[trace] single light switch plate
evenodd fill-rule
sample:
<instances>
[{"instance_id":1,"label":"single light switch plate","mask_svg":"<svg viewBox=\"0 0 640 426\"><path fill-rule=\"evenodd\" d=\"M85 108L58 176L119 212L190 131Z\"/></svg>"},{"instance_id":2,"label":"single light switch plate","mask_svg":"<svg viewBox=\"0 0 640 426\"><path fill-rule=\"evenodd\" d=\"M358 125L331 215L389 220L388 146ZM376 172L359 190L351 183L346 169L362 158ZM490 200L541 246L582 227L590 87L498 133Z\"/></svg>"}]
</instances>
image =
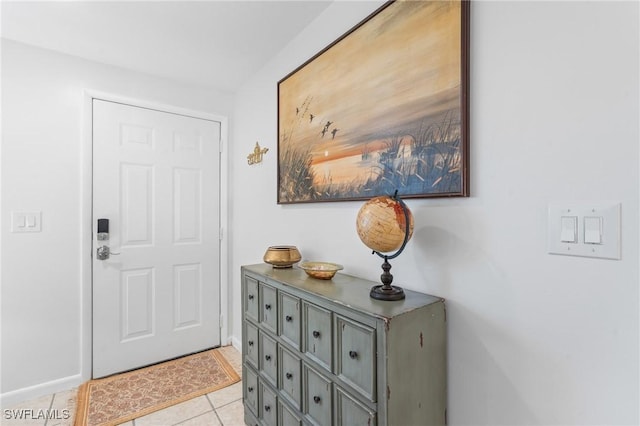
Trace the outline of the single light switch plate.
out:
<instances>
[{"instance_id":1,"label":"single light switch plate","mask_svg":"<svg viewBox=\"0 0 640 426\"><path fill-rule=\"evenodd\" d=\"M620 226L620 215L621 207L619 202L599 203L585 203L559 204L549 205L548 212L548 253L553 254L611 259L621 259L620 237L621 233ZM575 242L571 241L569 229L571 224L569 218L576 218L577 225Z\"/></svg>"},{"instance_id":2,"label":"single light switch plate","mask_svg":"<svg viewBox=\"0 0 640 426\"><path fill-rule=\"evenodd\" d=\"M42 228L42 212L38 211L11 211L11 232L15 233L32 232L41 232Z\"/></svg>"}]
</instances>

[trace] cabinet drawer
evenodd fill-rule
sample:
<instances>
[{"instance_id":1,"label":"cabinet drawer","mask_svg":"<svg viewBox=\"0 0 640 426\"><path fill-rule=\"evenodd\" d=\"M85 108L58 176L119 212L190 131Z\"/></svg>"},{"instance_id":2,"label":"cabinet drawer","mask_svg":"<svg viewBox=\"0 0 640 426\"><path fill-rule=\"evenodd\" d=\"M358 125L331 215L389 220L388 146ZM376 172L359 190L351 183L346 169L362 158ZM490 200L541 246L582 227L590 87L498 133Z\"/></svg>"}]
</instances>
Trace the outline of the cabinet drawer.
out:
<instances>
[{"instance_id":1,"label":"cabinet drawer","mask_svg":"<svg viewBox=\"0 0 640 426\"><path fill-rule=\"evenodd\" d=\"M260 417L266 425L277 425L277 398L275 393L263 383L261 381L260 386Z\"/></svg>"},{"instance_id":2,"label":"cabinet drawer","mask_svg":"<svg viewBox=\"0 0 640 426\"><path fill-rule=\"evenodd\" d=\"M260 426L260 424L256 416L249 410L245 409L244 416L244 421L246 426Z\"/></svg>"},{"instance_id":3,"label":"cabinet drawer","mask_svg":"<svg viewBox=\"0 0 640 426\"><path fill-rule=\"evenodd\" d=\"M301 426L302 424L301 420L296 413L295 413L288 407L283 403L279 401L278 404L278 426Z\"/></svg>"},{"instance_id":4,"label":"cabinet drawer","mask_svg":"<svg viewBox=\"0 0 640 426\"><path fill-rule=\"evenodd\" d=\"M259 331L260 358L259 367L261 371L275 387L277 384L277 367L278 363L277 358L277 342L261 331Z\"/></svg>"},{"instance_id":5,"label":"cabinet drawer","mask_svg":"<svg viewBox=\"0 0 640 426\"><path fill-rule=\"evenodd\" d=\"M279 376L280 389L285 397L290 401L295 408L299 409L301 400L301 374L300 359L293 353L281 346L279 346L279 359L280 363Z\"/></svg>"},{"instance_id":6,"label":"cabinet drawer","mask_svg":"<svg viewBox=\"0 0 640 426\"><path fill-rule=\"evenodd\" d=\"M275 333L277 329L277 317L278 315L276 289L261 282L259 286L260 302L260 322L267 328Z\"/></svg>"},{"instance_id":7,"label":"cabinet drawer","mask_svg":"<svg viewBox=\"0 0 640 426\"><path fill-rule=\"evenodd\" d=\"M325 368L330 371L332 366L332 327L331 312L327 310L309 303L303 302L303 351Z\"/></svg>"},{"instance_id":8,"label":"cabinet drawer","mask_svg":"<svg viewBox=\"0 0 640 426\"><path fill-rule=\"evenodd\" d=\"M375 401L376 368L375 345L375 330L371 328L336 314L335 320L336 352L336 368L335 373L372 401Z\"/></svg>"},{"instance_id":9,"label":"cabinet drawer","mask_svg":"<svg viewBox=\"0 0 640 426\"><path fill-rule=\"evenodd\" d=\"M254 279L246 276L245 281L245 285L244 310L247 316L255 321L258 321L258 315L259 311L258 306L258 282Z\"/></svg>"},{"instance_id":10,"label":"cabinet drawer","mask_svg":"<svg viewBox=\"0 0 640 426\"><path fill-rule=\"evenodd\" d=\"M245 351L246 355L246 361L250 363L255 367L258 368L259 364L258 332L258 330L255 326L248 322L245 322L246 326L245 331L244 343L243 344L246 349Z\"/></svg>"},{"instance_id":11,"label":"cabinet drawer","mask_svg":"<svg viewBox=\"0 0 640 426\"><path fill-rule=\"evenodd\" d=\"M279 291L279 303L278 307L280 328L279 333L283 340L284 340L291 344L295 349L299 349L300 339L300 299Z\"/></svg>"},{"instance_id":12,"label":"cabinet drawer","mask_svg":"<svg viewBox=\"0 0 640 426\"><path fill-rule=\"evenodd\" d=\"M254 415L258 416L258 379L256 374L249 368L245 366L245 375L243 378L243 385L244 401L246 406L250 408Z\"/></svg>"},{"instance_id":13,"label":"cabinet drawer","mask_svg":"<svg viewBox=\"0 0 640 426\"><path fill-rule=\"evenodd\" d=\"M303 362L303 372L304 402L303 410L308 420L317 425L324 426L331 424L332 408L331 381L322 374L309 366Z\"/></svg>"},{"instance_id":14,"label":"cabinet drawer","mask_svg":"<svg viewBox=\"0 0 640 426\"><path fill-rule=\"evenodd\" d=\"M334 392L335 420L335 426L376 426L376 415L363 404L354 397L350 395L340 387L336 386Z\"/></svg>"}]
</instances>

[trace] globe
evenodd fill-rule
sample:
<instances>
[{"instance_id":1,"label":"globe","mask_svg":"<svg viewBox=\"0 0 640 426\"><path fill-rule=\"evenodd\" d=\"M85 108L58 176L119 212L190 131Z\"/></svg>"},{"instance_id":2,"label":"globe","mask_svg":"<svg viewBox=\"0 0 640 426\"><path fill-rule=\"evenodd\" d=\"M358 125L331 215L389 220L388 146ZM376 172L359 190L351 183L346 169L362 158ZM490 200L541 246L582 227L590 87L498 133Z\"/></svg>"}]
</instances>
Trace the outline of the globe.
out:
<instances>
[{"instance_id":1,"label":"globe","mask_svg":"<svg viewBox=\"0 0 640 426\"><path fill-rule=\"evenodd\" d=\"M409 209L398 200L388 196L379 196L371 199L362 206L357 216L356 223L358 235L364 244L371 249L380 253L388 253L396 250L400 248L404 241L406 229L406 220L404 210L406 210L409 220L409 239L411 238L414 226L413 217Z\"/></svg>"}]
</instances>

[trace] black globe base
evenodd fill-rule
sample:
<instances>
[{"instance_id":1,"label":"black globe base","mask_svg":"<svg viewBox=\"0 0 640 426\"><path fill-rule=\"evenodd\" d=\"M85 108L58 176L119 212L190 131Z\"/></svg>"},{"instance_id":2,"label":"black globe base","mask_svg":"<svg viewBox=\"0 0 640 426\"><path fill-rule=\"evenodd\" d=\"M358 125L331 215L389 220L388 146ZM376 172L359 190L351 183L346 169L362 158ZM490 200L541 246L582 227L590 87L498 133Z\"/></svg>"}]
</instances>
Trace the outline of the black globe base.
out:
<instances>
[{"instance_id":1,"label":"black globe base","mask_svg":"<svg viewBox=\"0 0 640 426\"><path fill-rule=\"evenodd\" d=\"M390 272L391 266L388 261L388 256L384 256L384 262L382 265L383 272L381 275L381 281L383 285L373 286L370 292L370 297L378 300L391 301L401 300L405 298L405 294L402 288L397 286L392 286L393 276Z\"/></svg>"},{"instance_id":2,"label":"black globe base","mask_svg":"<svg viewBox=\"0 0 640 426\"><path fill-rule=\"evenodd\" d=\"M397 286L387 285L378 285L371 288L370 297L378 300L389 301L394 301L401 300L405 299L405 294L402 288Z\"/></svg>"}]
</instances>

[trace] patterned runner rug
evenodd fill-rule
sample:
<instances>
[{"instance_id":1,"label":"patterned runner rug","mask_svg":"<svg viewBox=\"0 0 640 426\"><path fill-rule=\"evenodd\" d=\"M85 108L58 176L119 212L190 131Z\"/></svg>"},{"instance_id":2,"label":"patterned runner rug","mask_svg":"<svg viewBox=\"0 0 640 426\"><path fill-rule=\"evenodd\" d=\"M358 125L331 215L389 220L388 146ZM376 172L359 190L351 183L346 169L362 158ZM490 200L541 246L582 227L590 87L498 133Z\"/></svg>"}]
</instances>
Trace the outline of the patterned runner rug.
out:
<instances>
[{"instance_id":1,"label":"patterned runner rug","mask_svg":"<svg viewBox=\"0 0 640 426\"><path fill-rule=\"evenodd\" d=\"M97 426L116 425L187 400L209 393L238 382L240 378L229 363L223 356L220 349L213 349L140 369L84 383L78 390L78 401L74 426Z\"/></svg>"}]
</instances>

